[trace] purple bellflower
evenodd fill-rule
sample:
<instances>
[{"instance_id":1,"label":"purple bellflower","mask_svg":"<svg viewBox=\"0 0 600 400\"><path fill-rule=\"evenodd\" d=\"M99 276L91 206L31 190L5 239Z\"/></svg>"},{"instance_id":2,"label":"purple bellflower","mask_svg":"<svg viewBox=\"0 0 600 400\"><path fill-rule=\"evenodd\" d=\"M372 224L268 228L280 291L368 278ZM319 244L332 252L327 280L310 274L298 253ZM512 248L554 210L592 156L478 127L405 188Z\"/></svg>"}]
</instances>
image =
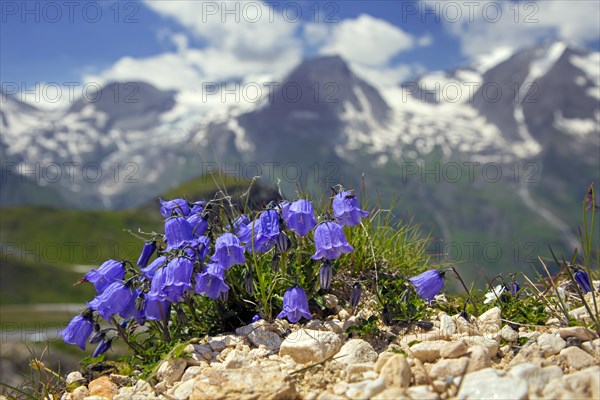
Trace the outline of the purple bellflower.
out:
<instances>
[{"instance_id":1,"label":"purple bellflower","mask_svg":"<svg viewBox=\"0 0 600 400\"><path fill-rule=\"evenodd\" d=\"M198 260L199 261L203 261L206 257L209 251L210 241L206 236L201 236L188 242L188 246L185 250L187 256L194 261Z\"/></svg>"},{"instance_id":2,"label":"purple bellflower","mask_svg":"<svg viewBox=\"0 0 600 400\"><path fill-rule=\"evenodd\" d=\"M96 290L99 293L103 292L111 283L122 280L125 274L125 269L123 265L123 262L115 260L107 260L96 270L93 269L84 276L86 280L93 283Z\"/></svg>"},{"instance_id":3,"label":"purple bellflower","mask_svg":"<svg viewBox=\"0 0 600 400\"><path fill-rule=\"evenodd\" d=\"M262 212L258 219L258 223L254 225L254 251L261 253L267 252L273 245L280 232L279 221L279 213L273 209Z\"/></svg>"},{"instance_id":4,"label":"purple bellflower","mask_svg":"<svg viewBox=\"0 0 600 400\"><path fill-rule=\"evenodd\" d=\"M168 316L170 302L166 299L166 295L163 290L166 279L166 267L164 268L160 268L156 270L152 278L150 291L144 296L144 313L147 320L162 320Z\"/></svg>"},{"instance_id":5,"label":"purple bellflower","mask_svg":"<svg viewBox=\"0 0 600 400\"><path fill-rule=\"evenodd\" d=\"M165 269L165 279L163 291L165 294L167 299L172 302L177 302L182 300L186 290L192 289L191 280L193 269L192 261L186 257L176 257L170 261Z\"/></svg>"},{"instance_id":6,"label":"purple bellflower","mask_svg":"<svg viewBox=\"0 0 600 400\"><path fill-rule=\"evenodd\" d=\"M416 289L418 296L422 299L429 302L441 291L444 285L444 277L443 273L437 270L429 270L409 279Z\"/></svg>"},{"instance_id":7,"label":"purple bellflower","mask_svg":"<svg viewBox=\"0 0 600 400\"><path fill-rule=\"evenodd\" d=\"M157 246L155 241L150 241L152 242L146 242L143 247L142 251L139 258L136 265L143 268L147 266L150 259L156 250Z\"/></svg>"},{"instance_id":8,"label":"purple bellflower","mask_svg":"<svg viewBox=\"0 0 600 400\"><path fill-rule=\"evenodd\" d=\"M206 202L204 201L197 201L193 203L191 209L191 213L201 213L204 211L206 204Z\"/></svg>"},{"instance_id":9,"label":"purple bellflower","mask_svg":"<svg viewBox=\"0 0 600 400\"><path fill-rule=\"evenodd\" d=\"M284 218L289 228L301 236L306 236L317 224L317 220L315 219L313 207L309 200L300 199L292 202L284 216ZM282 210L282 215L284 214Z\"/></svg>"},{"instance_id":10,"label":"purple bellflower","mask_svg":"<svg viewBox=\"0 0 600 400\"><path fill-rule=\"evenodd\" d=\"M283 201L279 203L279 207L281 210L281 214L284 220L287 220L289 217L289 210L292 203L291 203L287 201Z\"/></svg>"},{"instance_id":11,"label":"purple bellflower","mask_svg":"<svg viewBox=\"0 0 600 400\"><path fill-rule=\"evenodd\" d=\"M187 220L183 217L176 217L168 219L165 223L165 234L167 245L167 251L183 247L187 242L193 239L192 232L192 227Z\"/></svg>"},{"instance_id":12,"label":"purple bellflower","mask_svg":"<svg viewBox=\"0 0 600 400\"><path fill-rule=\"evenodd\" d=\"M197 213L188 217L187 220L190 225L192 229L192 233L193 237L199 237L203 235L207 232L209 225L207 219L203 218L201 214Z\"/></svg>"},{"instance_id":13,"label":"purple bellflower","mask_svg":"<svg viewBox=\"0 0 600 400\"><path fill-rule=\"evenodd\" d=\"M96 348L92 356L94 358L98 357L99 355L103 354L111 348L112 343L113 339L108 339L104 338L99 344Z\"/></svg>"},{"instance_id":14,"label":"purple bellflower","mask_svg":"<svg viewBox=\"0 0 600 400\"><path fill-rule=\"evenodd\" d=\"M245 215L240 215L233 224L233 228L230 226L227 227L227 229L231 229L235 235L239 238L241 242L246 244L251 243L252 235L252 227L248 225L250 224L249 218Z\"/></svg>"},{"instance_id":15,"label":"purple bellflower","mask_svg":"<svg viewBox=\"0 0 600 400\"><path fill-rule=\"evenodd\" d=\"M149 279L152 279L157 269L162 266L166 264L167 258L164 256L159 256L151 263L146 267L145 268L141 268L140 270L143 274L145 276Z\"/></svg>"},{"instance_id":16,"label":"purple bellflower","mask_svg":"<svg viewBox=\"0 0 600 400\"><path fill-rule=\"evenodd\" d=\"M343 226L353 226L359 224L361 219L369 215L368 212L361 209L355 196L351 191L343 191L336 195L333 200L333 205L334 216L338 222Z\"/></svg>"},{"instance_id":17,"label":"purple bellflower","mask_svg":"<svg viewBox=\"0 0 600 400\"><path fill-rule=\"evenodd\" d=\"M579 269L574 275L575 280L585 294L591 292L592 290L590 279L590 278L587 272L583 270Z\"/></svg>"},{"instance_id":18,"label":"purple bellflower","mask_svg":"<svg viewBox=\"0 0 600 400\"><path fill-rule=\"evenodd\" d=\"M316 253L312 257L312 259L320 259L324 258L328 260L336 259L345 253L351 253L354 249L347 241L341 226L335 222L329 221L320 224L315 228L314 239L316 249Z\"/></svg>"},{"instance_id":19,"label":"purple bellflower","mask_svg":"<svg viewBox=\"0 0 600 400\"><path fill-rule=\"evenodd\" d=\"M85 317L81 315L74 316L65 329L59 332L62 337L64 342L70 344L75 344L83 350L85 351L86 343L92 332L94 326L91 317Z\"/></svg>"},{"instance_id":20,"label":"purple bellflower","mask_svg":"<svg viewBox=\"0 0 600 400\"><path fill-rule=\"evenodd\" d=\"M111 318L115 315L131 309L131 303L135 304L137 293L120 282L115 282L110 285L100 294L87 304L92 310L96 310L107 322L110 322Z\"/></svg>"},{"instance_id":21,"label":"purple bellflower","mask_svg":"<svg viewBox=\"0 0 600 400\"><path fill-rule=\"evenodd\" d=\"M147 320L156 320L161 321L168 318L170 312L169 308L171 303L167 300L161 299L161 297L148 294L145 298L144 315Z\"/></svg>"},{"instance_id":22,"label":"purple bellflower","mask_svg":"<svg viewBox=\"0 0 600 400\"><path fill-rule=\"evenodd\" d=\"M179 198L174 200L166 201L160 199L161 206L160 210L161 214L164 218L168 218L172 216L173 213L177 214L177 215L186 217L190 215L191 211L188 202L184 199Z\"/></svg>"},{"instance_id":23,"label":"purple bellflower","mask_svg":"<svg viewBox=\"0 0 600 400\"><path fill-rule=\"evenodd\" d=\"M240 241L233 233L225 233L216 239L215 246L215 252L211 259L212 261L216 262L224 268L227 269L236 264L244 264L246 261L244 255L245 248L240 242Z\"/></svg>"},{"instance_id":24,"label":"purple bellflower","mask_svg":"<svg viewBox=\"0 0 600 400\"><path fill-rule=\"evenodd\" d=\"M216 263L211 263L206 266L204 271L196 275L196 282L195 291L200 294L203 294L214 300L220 297L222 293L227 293L230 289L228 285L225 283L224 278L225 269L220 265Z\"/></svg>"},{"instance_id":25,"label":"purple bellflower","mask_svg":"<svg viewBox=\"0 0 600 400\"><path fill-rule=\"evenodd\" d=\"M143 304L139 298L141 291L135 288L133 291L134 296L127 302L119 313L120 316L126 321L130 320L131 318L135 319L138 324L142 325L145 321L143 309ZM138 309L138 304L140 306Z\"/></svg>"},{"instance_id":26,"label":"purple bellflower","mask_svg":"<svg viewBox=\"0 0 600 400\"><path fill-rule=\"evenodd\" d=\"M303 317L310 320L312 316L309 310L308 301L307 297L303 289L297 286L288 289L284 295L282 311L277 316L277 318L287 318L292 323L296 323Z\"/></svg>"}]
</instances>

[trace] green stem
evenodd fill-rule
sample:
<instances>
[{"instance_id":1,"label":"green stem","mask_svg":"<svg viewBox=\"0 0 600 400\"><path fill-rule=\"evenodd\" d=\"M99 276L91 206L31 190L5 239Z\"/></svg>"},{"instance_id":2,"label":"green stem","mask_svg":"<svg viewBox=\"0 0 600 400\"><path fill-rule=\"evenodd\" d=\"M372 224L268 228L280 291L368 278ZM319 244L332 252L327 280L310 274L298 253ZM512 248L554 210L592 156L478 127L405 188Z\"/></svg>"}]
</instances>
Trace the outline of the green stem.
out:
<instances>
[{"instance_id":1,"label":"green stem","mask_svg":"<svg viewBox=\"0 0 600 400\"><path fill-rule=\"evenodd\" d=\"M197 314L196 309L193 298L191 297L190 297L186 299L186 303L191 312L192 316L197 324L201 324L201 322Z\"/></svg>"},{"instance_id":2,"label":"green stem","mask_svg":"<svg viewBox=\"0 0 600 400\"><path fill-rule=\"evenodd\" d=\"M134 352L138 354L142 354L145 350L140 346L139 345L129 341L127 333L125 331L116 320L115 317L111 318L111 322L115 327L125 342Z\"/></svg>"},{"instance_id":3,"label":"green stem","mask_svg":"<svg viewBox=\"0 0 600 400\"><path fill-rule=\"evenodd\" d=\"M469 289L467 287L464 281L460 275L452 265L451 269L455 274L458 278L461 284L467 293L468 297L468 299L471 303L472 304L477 315L479 317L479 313L478 308L476 303L473 299Z\"/></svg>"}]
</instances>

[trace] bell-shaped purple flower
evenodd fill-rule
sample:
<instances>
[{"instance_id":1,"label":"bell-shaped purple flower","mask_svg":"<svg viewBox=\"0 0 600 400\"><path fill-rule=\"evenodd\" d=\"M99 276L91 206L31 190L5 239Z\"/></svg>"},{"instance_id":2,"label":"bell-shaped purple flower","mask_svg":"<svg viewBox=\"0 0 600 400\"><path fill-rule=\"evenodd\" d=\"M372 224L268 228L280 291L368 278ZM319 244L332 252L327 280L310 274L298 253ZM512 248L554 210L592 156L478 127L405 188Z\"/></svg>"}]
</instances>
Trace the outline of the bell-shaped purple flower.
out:
<instances>
[{"instance_id":1,"label":"bell-shaped purple flower","mask_svg":"<svg viewBox=\"0 0 600 400\"><path fill-rule=\"evenodd\" d=\"M156 269L151 281L151 284L149 294L150 294L157 298L166 299L166 295L164 291L165 284L166 280L166 267L161 267ZM167 261L165 258L165 262Z\"/></svg>"},{"instance_id":2,"label":"bell-shaped purple flower","mask_svg":"<svg viewBox=\"0 0 600 400\"><path fill-rule=\"evenodd\" d=\"M92 332L94 325L90 317L85 317L81 315L74 316L65 329L59 332L62 337L64 342L70 344L75 344L83 350L85 351L86 343Z\"/></svg>"},{"instance_id":3,"label":"bell-shaped purple flower","mask_svg":"<svg viewBox=\"0 0 600 400\"><path fill-rule=\"evenodd\" d=\"M121 313L122 311L130 309L132 303L135 304L137 293L127 286L120 282L115 282L110 285L101 293L92 300L88 305L92 310L96 310L108 323L114 315Z\"/></svg>"},{"instance_id":4,"label":"bell-shaped purple flower","mask_svg":"<svg viewBox=\"0 0 600 400\"><path fill-rule=\"evenodd\" d=\"M192 261L186 257L176 257L170 261L165 269L165 279L163 291L165 294L167 299L172 302L177 302L182 300L185 291L192 289L191 280L193 269Z\"/></svg>"},{"instance_id":5,"label":"bell-shaped purple flower","mask_svg":"<svg viewBox=\"0 0 600 400\"><path fill-rule=\"evenodd\" d=\"M161 267L156 270L152 278L150 290L147 294L144 295L144 314L146 319L151 320L157 320L161 321L168 317L170 304L164 291L166 276L166 267Z\"/></svg>"},{"instance_id":6,"label":"bell-shaped purple flower","mask_svg":"<svg viewBox=\"0 0 600 400\"><path fill-rule=\"evenodd\" d=\"M338 222L343 226L353 226L359 224L361 219L369 215L368 212L361 209L355 196L351 191L343 191L336 195L333 200L333 206L334 216Z\"/></svg>"},{"instance_id":7,"label":"bell-shaped purple flower","mask_svg":"<svg viewBox=\"0 0 600 400\"><path fill-rule=\"evenodd\" d=\"M422 299L429 302L441 291L444 285L444 278L443 273L437 270L429 270L409 279L416 289L418 296Z\"/></svg>"},{"instance_id":8,"label":"bell-shaped purple flower","mask_svg":"<svg viewBox=\"0 0 600 400\"><path fill-rule=\"evenodd\" d=\"M168 219L165 223L165 235L167 243L167 250L171 250L183 247L189 241L193 239L192 232L192 228L188 221L183 217L175 217Z\"/></svg>"},{"instance_id":9,"label":"bell-shaped purple flower","mask_svg":"<svg viewBox=\"0 0 600 400\"><path fill-rule=\"evenodd\" d=\"M204 211L206 204L206 202L204 201L197 201L192 204L191 213L201 213Z\"/></svg>"},{"instance_id":10,"label":"bell-shaped purple flower","mask_svg":"<svg viewBox=\"0 0 600 400\"><path fill-rule=\"evenodd\" d=\"M283 211L282 214L289 228L301 236L306 236L317 224L317 220L315 219L313 207L309 200L302 199L292 202L284 216Z\"/></svg>"},{"instance_id":11,"label":"bell-shaped purple flower","mask_svg":"<svg viewBox=\"0 0 600 400\"><path fill-rule=\"evenodd\" d=\"M244 264L246 261L244 255L245 248L240 242L240 241L233 233L225 233L216 239L215 246L215 252L211 258L212 261L216 262L224 268L227 269L236 264Z\"/></svg>"},{"instance_id":12,"label":"bell-shaped purple flower","mask_svg":"<svg viewBox=\"0 0 600 400\"><path fill-rule=\"evenodd\" d=\"M309 310L308 301L306 294L302 288L296 286L288 289L284 295L282 311L277 316L277 318L287 318L292 323L296 323L303 317L310 320L312 316Z\"/></svg>"},{"instance_id":13,"label":"bell-shaped purple flower","mask_svg":"<svg viewBox=\"0 0 600 400\"><path fill-rule=\"evenodd\" d=\"M273 209L262 212L258 219L257 224L254 225L255 234L253 243L255 252L263 253L269 250L273 245L280 232L279 213ZM249 245L251 250L253 248Z\"/></svg>"},{"instance_id":14,"label":"bell-shaped purple flower","mask_svg":"<svg viewBox=\"0 0 600 400\"><path fill-rule=\"evenodd\" d=\"M338 258L343 254L352 252L354 249L347 241L341 226L335 222L330 221L319 224L316 228L314 235L314 241L316 249L316 253L312 257L312 259L320 259L324 258L330 260Z\"/></svg>"},{"instance_id":15,"label":"bell-shaped purple flower","mask_svg":"<svg viewBox=\"0 0 600 400\"><path fill-rule=\"evenodd\" d=\"M289 217L289 210L292 203L291 203L287 201L283 201L279 203L279 207L281 210L281 214L284 220L288 221L287 220Z\"/></svg>"},{"instance_id":16,"label":"bell-shaped purple flower","mask_svg":"<svg viewBox=\"0 0 600 400\"><path fill-rule=\"evenodd\" d=\"M207 265L202 273L196 275L196 282L195 291L200 294L203 294L214 300L220 297L221 293L227 293L230 288L224 281L225 268L216 263L211 263Z\"/></svg>"},{"instance_id":17,"label":"bell-shaped purple flower","mask_svg":"<svg viewBox=\"0 0 600 400\"><path fill-rule=\"evenodd\" d=\"M188 242L188 245L185 250L188 257L193 261L203 261L206 257L210 249L210 240L205 236L201 236Z\"/></svg>"},{"instance_id":18,"label":"bell-shaped purple flower","mask_svg":"<svg viewBox=\"0 0 600 400\"><path fill-rule=\"evenodd\" d=\"M207 232L209 225L207 219L203 218L201 214L197 213L188 217L187 220L190 225L192 229L192 233L193 237L199 237L203 235Z\"/></svg>"},{"instance_id":19,"label":"bell-shaped purple flower","mask_svg":"<svg viewBox=\"0 0 600 400\"><path fill-rule=\"evenodd\" d=\"M251 242L252 236L252 230L249 226L250 222L248 217L245 215L240 215L234 222L232 227L228 225L227 229L232 230L233 233L239 238L241 242L247 244Z\"/></svg>"},{"instance_id":20,"label":"bell-shaped purple flower","mask_svg":"<svg viewBox=\"0 0 600 400\"><path fill-rule=\"evenodd\" d=\"M98 357L99 355L103 354L111 348L112 343L113 339L106 339L102 340L96 348L92 356L94 358Z\"/></svg>"},{"instance_id":21,"label":"bell-shaped purple flower","mask_svg":"<svg viewBox=\"0 0 600 400\"><path fill-rule=\"evenodd\" d=\"M184 199L179 198L174 200L166 201L160 199L161 206L160 210L161 214L165 219L171 217L173 213L185 217L190 215L191 211L188 202Z\"/></svg>"},{"instance_id":22,"label":"bell-shaped purple flower","mask_svg":"<svg viewBox=\"0 0 600 400\"><path fill-rule=\"evenodd\" d=\"M125 269L123 265L123 262L115 260L107 260L96 270L93 269L84 276L86 280L93 283L97 292L100 293L106 289L112 283L122 280L125 274Z\"/></svg>"},{"instance_id":23,"label":"bell-shaped purple flower","mask_svg":"<svg viewBox=\"0 0 600 400\"><path fill-rule=\"evenodd\" d=\"M125 304L119 314L126 321L131 319L135 319L138 324L142 325L145 319L143 309L143 304L139 298L141 291L135 288L133 291L134 296L131 297L128 303Z\"/></svg>"},{"instance_id":24,"label":"bell-shaped purple flower","mask_svg":"<svg viewBox=\"0 0 600 400\"><path fill-rule=\"evenodd\" d=\"M587 272L583 270L579 269L574 275L575 280L580 287L584 293L588 293L592 291L592 288L590 278Z\"/></svg>"},{"instance_id":25,"label":"bell-shaped purple flower","mask_svg":"<svg viewBox=\"0 0 600 400\"><path fill-rule=\"evenodd\" d=\"M151 294L147 294L145 297L144 315L147 320L155 320L162 321L168 318L170 311L170 302L166 300L161 296Z\"/></svg>"},{"instance_id":26,"label":"bell-shaped purple flower","mask_svg":"<svg viewBox=\"0 0 600 400\"><path fill-rule=\"evenodd\" d=\"M143 274L145 276L149 279L152 279L157 269L165 265L168 259L164 256L159 256L151 263L146 267L145 268L141 268L140 270Z\"/></svg>"},{"instance_id":27,"label":"bell-shaped purple flower","mask_svg":"<svg viewBox=\"0 0 600 400\"><path fill-rule=\"evenodd\" d=\"M139 258L136 265L143 268L147 266L150 259L156 250L157 246L155 241L150 241L152 242L146 242L143 247L142 251Z\"/></svg>"}]
</instances>

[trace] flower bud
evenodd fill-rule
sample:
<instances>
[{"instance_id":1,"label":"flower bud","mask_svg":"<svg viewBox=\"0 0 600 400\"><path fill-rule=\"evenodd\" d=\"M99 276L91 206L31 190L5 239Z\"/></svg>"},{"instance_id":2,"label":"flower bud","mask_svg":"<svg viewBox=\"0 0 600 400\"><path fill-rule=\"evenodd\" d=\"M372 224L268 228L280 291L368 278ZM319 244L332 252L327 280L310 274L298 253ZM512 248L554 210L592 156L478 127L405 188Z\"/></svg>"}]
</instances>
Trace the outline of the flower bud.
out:
<instances>
[{"instance_id":1,"label":"flower bud","mask_svg":"<svg viewBox=\"0 0 600 400\"><path fill-rule=\"evenodd\" d=\"M287 251L289 248L291 244L290 240L287 235L283 232L280 232L278 236L276 238L276 246L278 251L282 253Z\"/></svg>"},{"instance_id":2,"label":"flower bud","mask_svg":"<svg viewBox=\"0 0 600 400\"><path fill-rule=\"evenodd\" d=\"M323 264L319 271L320 279L320 285L321 289L325 290L329 290L331 282L332 278L332 268L331 264L328 259Z\"/></svg>"},{"instance_id":3,"label":"flower bud","mask_svg":"<svg viewBox=\"0 0 600 400\"><path fill-rule=\"evenodd\" d=\"M251 273L252 272L248 272L245 277L244 282L244 287L247 293L250 295L254 292L254 284L253 277Z\"/></svg>"},{"instance_id":4,"label":"flower bud","mask_svg":"<svg viewBox=\"0 0 600 400\"><path fill-rule=\"evenodd\" d=\"M362 290L361 286L359 282L356 282L353 286L351 293L350 299L350 303L353 308L355 308L358 304L360 300L362 294Z\"/></svg>"},{"instance_id":5,"label":"flower bud","mask_svg":"<svg viewBox=\"0 0 600 400\"><path fill-rule=\"evenodd\" d=\"M280 265L280 258L279 254L275 253L272 259L272 272L275 273L278 271L279 271Z\"/></svg>"}]
</instances>

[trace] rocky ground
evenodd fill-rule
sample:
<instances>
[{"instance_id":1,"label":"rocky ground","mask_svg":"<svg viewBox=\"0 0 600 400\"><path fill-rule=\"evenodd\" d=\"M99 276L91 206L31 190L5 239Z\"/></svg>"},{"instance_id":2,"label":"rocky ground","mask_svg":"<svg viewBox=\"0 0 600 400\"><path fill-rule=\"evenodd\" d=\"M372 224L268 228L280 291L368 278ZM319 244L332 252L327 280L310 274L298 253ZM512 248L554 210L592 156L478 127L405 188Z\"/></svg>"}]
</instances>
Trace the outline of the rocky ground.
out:
<instances>
[{"instance_id":1,"label":"rocky ground","mask_svg":"<svg viewBox=\"0 0 600 400\"><path fill-rule=\"evenodd\" d=\"M87 383L80 372L69 373L67 380L70 390L62 396L62 400L141 399L353 399L530 399L541 398L564 399L600 399L600 340L595 332L583 327L558 327L551 319L545 327L526 326L516 327L503 321L500 309L496 307L468 321L459 315L439 314L428 331L415 326L407 332L385 331L367 340L347 337L346 330L368 315L366 309L355 315L337 305L336 297L330 296L327 303L336 313L324 321L313 320L305 324L290 324L284 320L268 323L262 320L240 328L234 333L200 339L186 347L182 356L163 361L150 381L116 374L101 376ZM571 313L585 319L585 310L577 309Z\"/></svg>"}]
</instances>

